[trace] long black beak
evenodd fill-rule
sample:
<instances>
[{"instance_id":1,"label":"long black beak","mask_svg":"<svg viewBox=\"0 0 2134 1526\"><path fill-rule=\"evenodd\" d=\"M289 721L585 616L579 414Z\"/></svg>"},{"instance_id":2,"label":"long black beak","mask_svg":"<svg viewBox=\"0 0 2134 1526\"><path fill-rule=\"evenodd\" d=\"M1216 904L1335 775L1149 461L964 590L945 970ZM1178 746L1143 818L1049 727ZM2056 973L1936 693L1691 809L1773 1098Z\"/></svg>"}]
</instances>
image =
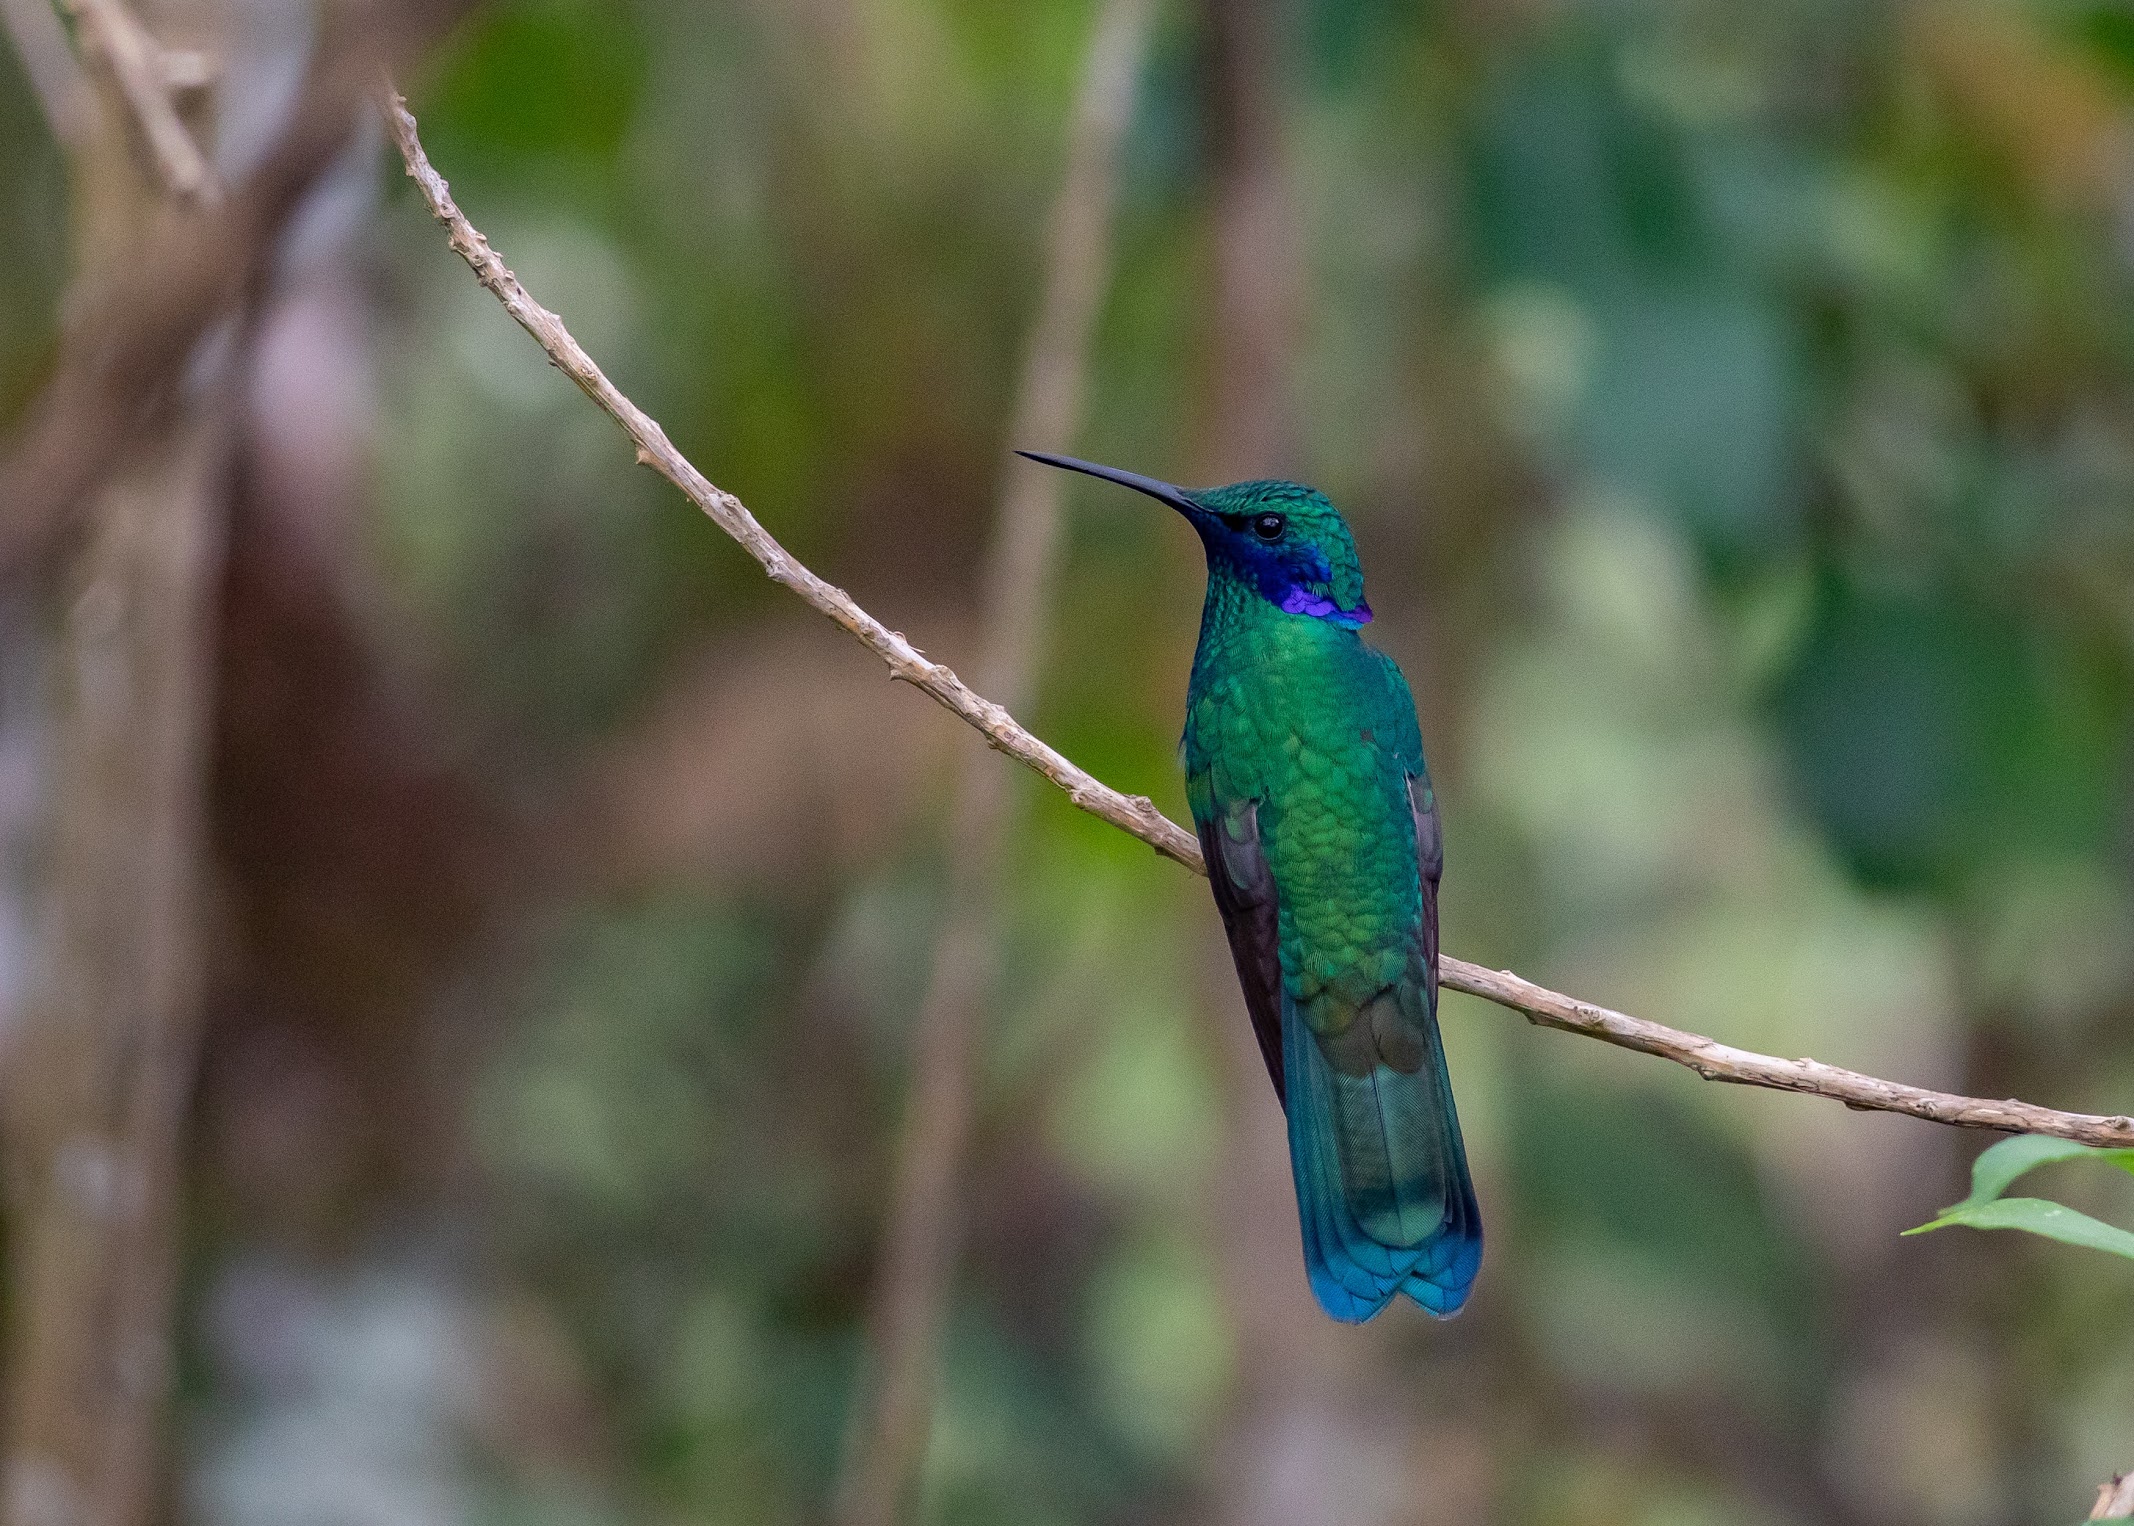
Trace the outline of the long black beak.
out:
<instances>
[{"instance_id":1,"label":"long black beak","mask_svg":"<svg viewBox=\"0 0 2134 1526\"><path fill-rule=\"evenodd\" d=\"M1121 469L1095 464L1074 458L1046 453L1018 450L1016 454L1040 463L1085 474L1125 486L1152 497L1188 515L1198 515L1205 512L1185 490L1172 484Z\"/></svg>"}]
</instances>

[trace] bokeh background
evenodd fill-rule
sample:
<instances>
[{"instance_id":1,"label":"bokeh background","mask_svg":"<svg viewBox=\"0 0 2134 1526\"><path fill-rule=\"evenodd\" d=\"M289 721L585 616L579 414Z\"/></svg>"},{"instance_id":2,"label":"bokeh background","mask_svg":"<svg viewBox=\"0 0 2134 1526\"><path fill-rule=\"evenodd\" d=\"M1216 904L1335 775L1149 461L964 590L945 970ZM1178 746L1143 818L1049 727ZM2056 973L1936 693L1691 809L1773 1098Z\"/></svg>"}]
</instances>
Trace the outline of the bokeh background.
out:
<instances>
[{"instance_id":1,"label":"bokeh background","mask_svg":"<svg viewBox=\"0 0 2134 1526\"><path fill-rule=\"evenodd\" d=\"M2112 1112L2134 1094L2134 14L2118 4L2001 0L1164 0L1140 71L1079 454L1194 483L1278 468L1326 488L1357 526L1382 643L1411 675L1447 821L1446 949L1646 1017L1929 1086ZM467 275L373 134L295 225L252 332L215 650L208 1003L187 1139L167 1518L216 1526L807 1522L832 1494L944 880L947 781L979 742L778 587L650 472ZM1492 1241L1475 1304L1450 1326L1401 1307L1362 1331L1323 1322L1302 1279L1280 1133L1203 884L1032 783L1022 790L923 1508L936 1523L1477 1523L1561 1526L2005 1526L2072 1522L2134 1451L2134 1276L2106 1257L2004 1235L1897 1236L1958 1196L1978 1136L1727 1087L1449 995L1443 1019ZM431 153L479 227L684 450L806 560L933 654L973 662L977 586L1092 6L1087 0L507 0L470 15L407 84ZM1151 504L1077 485L1033 727L1108 782L1184 814L1174 752L1201 586L1197 547ZM0 410L20 416L51 365L70 260L64 160L12 53L0 70ZM35 972L43 620L13 607L1 692L11 1006ZM2069 1171L2040 1188L2123 1222L2134 1193ZM256 76L290 16L260 0Z\"/></svg>"}]
</instances>

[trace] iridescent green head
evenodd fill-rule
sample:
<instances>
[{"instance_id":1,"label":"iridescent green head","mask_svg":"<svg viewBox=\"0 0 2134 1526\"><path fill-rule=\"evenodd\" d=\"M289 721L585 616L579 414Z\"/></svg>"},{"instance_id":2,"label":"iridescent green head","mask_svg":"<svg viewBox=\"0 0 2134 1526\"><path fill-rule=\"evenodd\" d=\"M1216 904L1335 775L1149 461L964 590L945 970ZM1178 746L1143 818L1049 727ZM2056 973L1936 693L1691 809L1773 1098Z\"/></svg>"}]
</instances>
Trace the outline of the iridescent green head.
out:
<instances>
[{"instance_id":1,"label":"iridescent green head","mask_svg":"<svg viewBox=\"0 0 2134 1526\"><path fill-rule=\"evenodd\" d=\"M1027 459L1113 481L1158 499L1182 513L1197 530L1206 551L1211 576L1235 579L1287 613L1319 619L1354 629L1373 618L1364 596L1363 575L1351 533L1340 513L1322 493L1303 485L1279 480L1249 481L1211 489L1189 490L1141 475L1057 455L1020 451Z\"/></svg>"}]
</instances>

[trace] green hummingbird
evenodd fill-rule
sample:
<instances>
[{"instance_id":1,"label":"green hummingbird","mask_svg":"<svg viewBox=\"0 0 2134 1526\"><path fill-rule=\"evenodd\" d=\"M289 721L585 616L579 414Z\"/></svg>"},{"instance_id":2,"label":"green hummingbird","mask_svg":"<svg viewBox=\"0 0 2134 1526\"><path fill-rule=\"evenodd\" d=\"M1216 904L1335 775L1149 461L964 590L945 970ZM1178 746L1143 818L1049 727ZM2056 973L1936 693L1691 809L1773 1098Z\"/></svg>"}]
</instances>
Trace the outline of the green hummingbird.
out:
<instances>
[{"instance_id":1,"label":"green hummingbird","mask_svg":"<svg viewBox=\"0 0 2134 1526\"><path fill-rule=\"evenodd\" d=\"M1483 1235L1436 1019L1441 828L1410 690L1397 664L1358 634L1372 618L1354 540L1341 514L1319 491L1288 481L1250 481L1195 492L1131 472L1025 450L1028 459L1112 481L1158 499L1183 514L1202 540L1209 574L1182 744L1189 804L1261 1052L1285 1111L1308 1281L1323 1310L1345 1323L1366 1321L1402 1292L1440 1318L1459 1312L1479 1271Z\"/></svg>"}]
</instances>

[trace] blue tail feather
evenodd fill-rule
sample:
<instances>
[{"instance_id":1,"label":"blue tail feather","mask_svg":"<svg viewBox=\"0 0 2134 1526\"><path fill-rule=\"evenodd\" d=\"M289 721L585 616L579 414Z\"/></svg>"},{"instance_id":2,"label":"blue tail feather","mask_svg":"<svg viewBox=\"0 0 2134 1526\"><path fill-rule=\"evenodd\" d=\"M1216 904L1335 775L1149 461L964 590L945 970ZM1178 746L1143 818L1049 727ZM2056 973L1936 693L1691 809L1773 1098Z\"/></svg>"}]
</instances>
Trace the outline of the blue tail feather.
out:
<instances>
[{"instance_id":1,"label":"blue tail feather","mask_svg":"<svg viewBox=\"0 0 2134 1526\"><path fill-rule=\"evenodd\" d=\"M1408 1074L1380 1064L1363 1077L1336 1074L1309 1028L1285 996L1282 1014L1285 1089L1292 1162L1308 1278L1321 1307L1336 1320L1355 1323L1374 1316L1397 1293L1404 1293L1435 1316L1448 1318L1463 1306L1480 1267L1481 1227L1435 1023L1426 1019L1428 1051L1421 1069Z\"/></svg>"}]
</instances>

